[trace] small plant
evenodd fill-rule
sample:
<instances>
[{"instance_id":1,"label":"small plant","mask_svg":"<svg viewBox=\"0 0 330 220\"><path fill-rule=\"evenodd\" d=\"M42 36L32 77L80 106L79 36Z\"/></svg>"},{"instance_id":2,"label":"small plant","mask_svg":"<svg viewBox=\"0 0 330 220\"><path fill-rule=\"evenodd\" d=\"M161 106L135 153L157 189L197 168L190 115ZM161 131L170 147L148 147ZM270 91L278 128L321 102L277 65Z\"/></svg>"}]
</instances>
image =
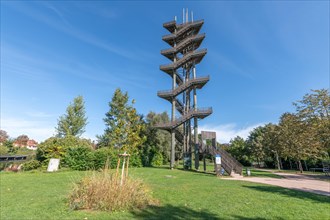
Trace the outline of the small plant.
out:
<instances>
[{"instance_id":1,"label":"small plant","mask_svg":"<svg viewBox=\"0 0 330 220\"><path fill-rule=\"evenodd\" d=\"M122 211L137 208L141 208L154 203L149 193L149 191L141 181L128 178L127 177L121 186L119 175L109 174L106 170L100 173L95 172L91 175L85 177L75 185L73 190L69 196L69 204L72 209L88 209L92 210L115 211Z\"/></svg>"}]
</instances>

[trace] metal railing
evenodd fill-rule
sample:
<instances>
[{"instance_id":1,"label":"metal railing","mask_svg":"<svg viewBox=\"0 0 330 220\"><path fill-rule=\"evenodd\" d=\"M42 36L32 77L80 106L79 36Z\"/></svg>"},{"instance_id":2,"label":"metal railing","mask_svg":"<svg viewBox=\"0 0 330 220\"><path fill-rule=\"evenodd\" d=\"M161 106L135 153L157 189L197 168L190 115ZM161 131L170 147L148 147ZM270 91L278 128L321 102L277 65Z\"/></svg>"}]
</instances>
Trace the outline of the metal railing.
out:
<instances>
[{"instance_id":1,"label":"metal railing","mask_svg":"<svg viewBox=\"0 0 330 220\"><path fill-rule=\"evenodd\" d=\"M161 124L156 125L155 127L158 128L169 129L173 129L179 126L185 122L186 121L194 117L205 117L213 113L212 107L208 107L210 108L204 108L192 109L189 111L184 115L180 117L176 118L176 120L169 122Z\"/></svg>"},{"instance_id":2,"label":"metal railing","mask_svg":"<svg viewBox=\"0 0 330 220\"><path fill-rule=\"evenodd\" d=\"M173 33L168 35L165 35L161 38L165 41L174 39L178 37L183 34L191 28L201 25L203 25L204 21L205 20L197 20L199 21L189 22L188 22L184 24L178 26L179 30L178 29L177 33ZM184 25L183 27L181 26L183 25ZM183 28L181 28L179 27L181 27Z\"/></svg>"},{"instance_id":3,"label":"metal railing","mask_svg":"<svg viewBox=\"0 0 330 220\"><path fill-rule=\"evenodd\" d=\"M200 84L204 84L208 82L210 77L208 76L204 77L201 77L193 79L189 79L186 83L184 83L177 87L173 90L162 90L157 92L157 95L160 97L166 97L171 96L169 97L176 96L187 89L188 88L192 86L194 86Z\"/></svg>"},{"instance_id":4,"label":"metal railing","mask_svg":"<svg viewBox=\"0 0 330 220\"><path fill-rule=\"evenodd\" d=\"M164 55L171 53L175 54L176 53L186 46L193 42L201 40L199 41L201 41L205 38L205 34L197 34L199 35L194 35L187 38L179 43L176 47L172 47L168 49L161 50L161 54Z\"/></svg>"},{"instance_id":5,"label":"metal railing","mask_svg":"<svg viewBox=\"0 0 330 220\"><path fill-rule=\"evenodd\" d=\"M160 66L160 70L164 71L165 72L178 69L180 67L191 59L197 57L202 57L207 53L207 49L202 49L200 50L196 50L189 53L185 54L185 56L177 61L169 64L163 65Z\"/></svg>"}]
</instances>

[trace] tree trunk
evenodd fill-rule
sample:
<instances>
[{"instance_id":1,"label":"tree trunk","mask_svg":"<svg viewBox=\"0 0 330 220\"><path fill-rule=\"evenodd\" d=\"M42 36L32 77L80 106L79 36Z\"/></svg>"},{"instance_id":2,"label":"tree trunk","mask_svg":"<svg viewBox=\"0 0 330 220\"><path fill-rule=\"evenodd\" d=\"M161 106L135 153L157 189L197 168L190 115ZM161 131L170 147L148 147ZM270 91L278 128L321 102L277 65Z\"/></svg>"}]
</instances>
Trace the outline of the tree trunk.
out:
<instances>
[{"instance_id":1,"label":"tree trunk","mask_svg":"<svg viewBox=\"0 0 330 220\"><path fill-rule=\"evenodd\" d=\"M294 169L292 168L292 164L291 160L289 160L290 168L290 170Z\"/></svg>"},{"instance_id":2,"label":"tree trunk","mask_svg":"<svg viewBox=\"0 0 330 220\"><path fill-rule=\"evenodd\" d=\"M279 158L280 162L280 168L283 169L283 166L281 157Z\"/></svg>"},{"instance_id":3,"label":"tree trunk","mask_svg":"<svg viewBox=\"0 0 330 220\"><path fill-rule=\"evenodd\" d=\"M303 173L303 168L300 160L298 160L298 164L300 173Z\"/></svg>"},{"instance_id":4,"label":"tree trunk","mask_svg":"<svg viewBox=\"0 0 330 220\"><path fill-rule=\"evenodd\" d=\"M277 169L280 170L281 170L279 158L277 151L275 151L275 153L277 164Z\"/></svg>"},{"instance_id":5,"label":"tree trunk","mask_svg":"<svg viewBox=\"0 0 330 220\"><path fill-rule=\"evenodd\" d=\"M304 163L306 171L308 171L308 167L305 159L304 162Z\"/></svg>"},{"instance_id":6,"label":"tree trunk","mask_svg":"<svg viewBox=\"0 0 330 220\"><path fill-rule=\"evenodd\" d=\"M257 158L258 168L260 168L260 163L259 158Z\"/></svg>"}]
</instances>

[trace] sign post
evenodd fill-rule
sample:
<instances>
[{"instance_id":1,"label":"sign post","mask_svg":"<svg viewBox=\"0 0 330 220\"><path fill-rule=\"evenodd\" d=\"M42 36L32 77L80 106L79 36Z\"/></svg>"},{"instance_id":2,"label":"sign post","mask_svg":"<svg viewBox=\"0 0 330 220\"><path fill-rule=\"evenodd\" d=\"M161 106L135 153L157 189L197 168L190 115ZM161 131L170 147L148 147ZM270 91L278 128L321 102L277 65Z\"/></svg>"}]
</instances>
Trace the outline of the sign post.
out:
<instances>
[{"instance_id":1,"label":"sign post","mask_svg":"<svg viewBox=\"0 0 330 220\"><path fill-rule=\"evenodd\" d=\"M221 176L221 156L220 154L216 154L215 157L215 171L217 176Z\"/></svg>"}]
</instances>

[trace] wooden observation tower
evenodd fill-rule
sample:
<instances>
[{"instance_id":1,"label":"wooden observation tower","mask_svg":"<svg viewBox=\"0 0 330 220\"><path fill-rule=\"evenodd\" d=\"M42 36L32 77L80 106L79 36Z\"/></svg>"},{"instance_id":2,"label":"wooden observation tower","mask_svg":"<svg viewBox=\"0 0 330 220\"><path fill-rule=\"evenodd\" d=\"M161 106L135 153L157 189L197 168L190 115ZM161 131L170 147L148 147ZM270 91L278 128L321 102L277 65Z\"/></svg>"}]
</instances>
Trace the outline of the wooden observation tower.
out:
<instances>
[{"instance_id":1,"label":"wooden observation tower","mask_svg":"<svg viewBox=\"0 0 330 220\"><path fill-rule=\"evenodd\" d=\"M175 158L175 151L177 142L181 144L185 163L185 168L192 168L192 158L195 157L195 169L199 170L199 152L198 129L198 120L202 119L208 116L212 113L212 108L198 108L197 103L197 90L201 90L211 77L207 76L197 77L196 65L200 63L208 50L199 48L206 35L199 32L205 20L198 20L194 21L192 12L189 20L188 9L185 14L183 10L183 22L179 25L176 20L164 23L163 27L168 30L170 34L163 36L162 40L166 42L170 47L169 49L161 50L161 54L172 62L165 65L161 65L160 69L172 78L172 85L170 90L162 91L158 91L157 95L162 98L170 102L172 106L171 113L171 120L169 123L156 125L156 128L167 130L171 133L171 159L170 168L174 168Z\"/></svg>"}]
</instances>

